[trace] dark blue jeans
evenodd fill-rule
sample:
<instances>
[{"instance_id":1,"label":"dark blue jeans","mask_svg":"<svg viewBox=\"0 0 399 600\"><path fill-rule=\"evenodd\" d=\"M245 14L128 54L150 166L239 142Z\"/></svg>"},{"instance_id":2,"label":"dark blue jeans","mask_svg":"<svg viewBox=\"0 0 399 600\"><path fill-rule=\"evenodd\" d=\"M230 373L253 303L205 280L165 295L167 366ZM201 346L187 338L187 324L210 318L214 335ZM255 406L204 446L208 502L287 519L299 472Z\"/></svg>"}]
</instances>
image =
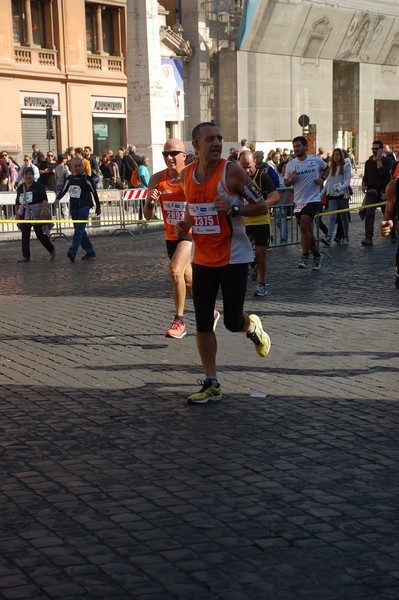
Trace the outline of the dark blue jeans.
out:
<instances>
[{"instance_id":1,"label":"dark blue jeans","mask_svg":"<svg viewBox=\"0 0 399 600\"><path fill-rule=\"evenodd\" d=\"M374 225L375 219L376 207L375 207L365 209L364 213L365 217L365 237L372 239L374 234ZM374 204L379 202L381 198L380 194L375 192L367 192L364 199L363 204L364 205Z\"/></svg>"},{"instance_id":2,"label":"dark blue jeans","mask_svg":"<svg viewBox=\"0 0 399 600\"><path fill-rule=\"evenodd\" d=\"M74 234L72 242L68 252L74 256L76 255L80 245L86 253L91 254L95 252L92 244L86 230L87 223L74 223ZM75 207L70 206L70 215L73 220L83 220L87 221L88 219L90 208L89 206Z\"/></svg>"}]
</instances>

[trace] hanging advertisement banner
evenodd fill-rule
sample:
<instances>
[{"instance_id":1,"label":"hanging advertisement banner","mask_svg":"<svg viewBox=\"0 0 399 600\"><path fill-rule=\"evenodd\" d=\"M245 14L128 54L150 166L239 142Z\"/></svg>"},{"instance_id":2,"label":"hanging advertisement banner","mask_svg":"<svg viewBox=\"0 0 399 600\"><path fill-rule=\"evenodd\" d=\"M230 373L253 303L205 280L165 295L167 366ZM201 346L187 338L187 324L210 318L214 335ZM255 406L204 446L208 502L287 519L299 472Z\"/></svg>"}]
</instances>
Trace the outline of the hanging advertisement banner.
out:
<instances>
[{"instance_id":1,"label":"hanging advertisement banner","mask_svg":"<svg viewBox=\"0 0 399 600\"><path fill-rule=\"evenodd\" d=\"M183 60L165 59L161 59L162 63L162 80L164 95L164 120L167 122L173 122L184 121L184 95L183 72Z\"/></svg>"}]
</instances>

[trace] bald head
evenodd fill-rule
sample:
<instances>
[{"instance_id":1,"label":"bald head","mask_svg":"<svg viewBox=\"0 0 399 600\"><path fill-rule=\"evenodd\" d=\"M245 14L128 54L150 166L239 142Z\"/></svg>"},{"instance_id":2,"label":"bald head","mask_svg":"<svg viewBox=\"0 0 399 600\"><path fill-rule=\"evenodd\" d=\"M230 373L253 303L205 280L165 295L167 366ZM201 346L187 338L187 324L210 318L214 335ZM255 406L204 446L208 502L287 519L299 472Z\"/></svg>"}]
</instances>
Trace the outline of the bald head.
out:
<instances>
[{"instance_id":1,"label":"bald head","mask_svg":"<svg viewBox=\"0 0 399 600\"><path fill-rule=\"evenodd\" d=\"M185 147L184 143L180 140L176 138L171 138L165 143L164 147L164 151L178 151L186 153L185 152Z\"/></svg>"},{"instance_id":2,"label":"bald head","mask_svg":"<svg viewBox=\"0 0 399 600\"><path fill-rule=\"evenodd\" d=\"M256 172L256 165L254 157L254 154L250 151L246 150L246 151L241 152L239 156L239 162L243 169L251 176Z\"/></svg>"},{"instance_id":3,"label":"bald head","mask_svg":"<svg viewBox=\"0 0 399 600\"><path fill-rule=\"evenodd\" d=\"M246 160L250 159L254 160L254 154L253 152L249 150L245 150L240 153L240 160L241 162L241 157Z\"/></svg>"}]
</instances>

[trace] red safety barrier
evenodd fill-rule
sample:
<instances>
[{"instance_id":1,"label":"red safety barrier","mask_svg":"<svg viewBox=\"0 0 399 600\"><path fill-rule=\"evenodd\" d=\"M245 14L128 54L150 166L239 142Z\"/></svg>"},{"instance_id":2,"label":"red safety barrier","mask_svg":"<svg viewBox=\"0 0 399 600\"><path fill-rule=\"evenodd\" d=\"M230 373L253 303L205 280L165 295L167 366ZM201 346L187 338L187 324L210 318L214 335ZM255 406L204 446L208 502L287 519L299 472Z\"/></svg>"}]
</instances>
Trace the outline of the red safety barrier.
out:
<instances>
[{"instance_id":1,"label":"red safety barrier","mask_svg":"<svg viewBox=\"0 0 399 600\"><path fill-rule=\"evenodd\" d=\"M136 200L145 199L147 196L147 192L148 192L147 188L140 188L136 189L128 189L123 191L123 200Z\"/></svg>"}]
</instances>

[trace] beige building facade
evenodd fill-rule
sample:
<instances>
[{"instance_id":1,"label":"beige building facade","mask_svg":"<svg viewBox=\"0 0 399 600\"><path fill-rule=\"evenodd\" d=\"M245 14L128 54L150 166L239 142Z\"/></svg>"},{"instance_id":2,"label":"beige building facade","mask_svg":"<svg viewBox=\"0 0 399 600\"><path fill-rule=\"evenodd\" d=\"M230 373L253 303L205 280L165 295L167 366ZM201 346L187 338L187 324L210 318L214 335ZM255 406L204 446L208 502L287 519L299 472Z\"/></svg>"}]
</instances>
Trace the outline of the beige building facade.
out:
<instances>
[{"instance_id":1,"label":"beige building facade","mask_svg":"<svg viewBox=\"0 0 399 600\"><path fill-rule=\"evenodd\" d=\"M0 0L1 13L0 28L0 89L3 105L7 107L7 118L3 120L0 145L18 159L25 153L31 153L33 143L37 143L44 152L50 147L60 152L68 146L90 145L99 153L126 142L127 91L126 86L126 2L108 2L105 6L94 2L78 0L45 0L38 2L27 0ZM47 140L46 109L52 108L54 139Z\"/></svg>"},{"instance_id":2,"label":"beige building facade","mask_svg":"<svg viewBox=\"0 0 399 600\"><path fill-rule=\"evenodd\" d=\"M159 150L168 136L184 137L185 109L185 64L191 59L192 51L189 43L183 39L180 29L167 26L167 18L176 23L175 7L167 11L168 1L163 5L154 0L108 0L101 2L94 0L0 0L0 93L8 114L0 130L0 149L7 150L19 163L25 153L31 154L34 143L44 152L50 148L59 153L70 147L90 145L97 156L134 142L141 154L147 154L159 163Z\"/></svg>"}]
</instances>

